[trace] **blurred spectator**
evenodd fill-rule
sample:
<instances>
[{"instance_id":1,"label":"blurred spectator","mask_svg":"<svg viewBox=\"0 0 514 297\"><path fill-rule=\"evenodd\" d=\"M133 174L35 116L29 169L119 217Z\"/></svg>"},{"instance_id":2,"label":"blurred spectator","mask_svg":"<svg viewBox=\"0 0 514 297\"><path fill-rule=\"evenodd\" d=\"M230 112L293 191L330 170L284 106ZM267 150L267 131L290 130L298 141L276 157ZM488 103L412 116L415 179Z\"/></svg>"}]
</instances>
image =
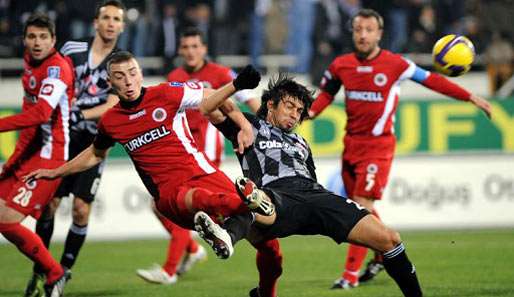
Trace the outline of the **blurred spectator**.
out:
<instances>
[{"instance_id":1,"label":"blurred spectator","mask_svg":"<svg viewBox=\"0 0 514 297\"><path fill-rule=\"evenodd\" d=\"M215 26L213 38L214 40L209 44L210 50L210 54L215 56L219 54L226 54L230 55L243 54L248 54L247 47L248 43L249 19L254 7L254 1L224 0L216 0L214 7L214 18Z\"/></svg>"},{"instance_id":2,"label":"blurred spectator","mask_svg":"<svg viewBox=\"0 0 514 297\"><path fill-rule=\"evenodd\" d=\"M257 67L260 67L259 62L259 58L261 55L264 47L265 41L265 23L266 17L270 10L271 6L271 0L255 0L253 9L250 16L249 39L249 52L252 64Z\"/></svg>"},{"instance_id":3,"label":"blurred spectator","mask_svg":"<svg viewBox=\"0 0 514 297\"><path fill-rule=\"evenodd\" d=\"M412 31L409 42L407 48L406 48L408 52L419 52L426 53L431 52L433 46L435 42L435 32L436 28L435 17L435 12L432 6L428 5L424 5L421 9L417 18L412 23Z\"/></svg>"},{"instance_id":4,"label":"blurred spectator","mask_svg":"<svg viewBox=\"0 0 514 297\"><path fill-rule=\"evenodd\" d=\"M514 48L513 50L512 40L507 40L504 33L503 36L497 30L493 35L492 41L486 50L485 55L487 66L487 70L489 78L491 95L494 95L495 93L513 74Z\"/></svg>"},{"instance_id":5,"label":"blurred spectator","mask_svg":"<svg viewBox=\"0 0 514 297\"><path fill-rule=\"evenodd\" d=\"M177 28L178 24L177 13L177 8L174 1L166 0L162 0L160 6L162 9L162 46L163 50L162 54L164 58L164 73L168 73L173 67L172 62L177 50Z\"/></svg>"},{"instance_id":6,"label":"blurred spectator","mask_svg":"<svg viewBox=\"0 0 514 297\"><path fill-rule=\"evenodd\" d=\"M74 18L69 19L68 31L69 29L71 34L70 38L75 40L93 36L94 27L93 29L91 20L93 20L95 15L96 5L92 5L91 1L79 0L66 0L66 13Z\"/></svg>"},{"instance_id":7,"label":"blurred spectator","mask_svg":"<svg viewBox=\"0 0 514 297\"><path fill-rule=\"evenodd\" d=\"M296 66L289 70L296 73L306 73L309 71L312 54L312 42L316 8L315 4L317 0L291 0L288 16L288 37L286 45L286 53L295 57L296 59Z\"/></svg>"}]
</instances>

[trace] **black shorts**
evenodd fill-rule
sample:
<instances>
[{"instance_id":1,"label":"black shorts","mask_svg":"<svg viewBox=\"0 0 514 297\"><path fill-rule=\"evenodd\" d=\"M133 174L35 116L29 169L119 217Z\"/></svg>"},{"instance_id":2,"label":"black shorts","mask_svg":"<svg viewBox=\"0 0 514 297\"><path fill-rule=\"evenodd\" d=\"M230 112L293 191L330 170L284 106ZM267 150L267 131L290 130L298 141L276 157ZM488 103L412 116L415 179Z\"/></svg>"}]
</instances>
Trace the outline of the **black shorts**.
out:
<instances>
[{"instance_id":1,"label":"black shorts","mask_svg":"<svg viewBox=\"0 0 514 297\"><path fill-rule=\"evenodd\" d=\"M365 208L348 199L335 194L325 189L320 185L314 182L301 178L284 178L262 188L274 201L276 208L277 218L275 222L271 227L261 229L265 238L280 238L292 235L323 235L331 238L338 243L346 242L348 234L357 223L361 219L370 213Z\"/></svg>"},{"instance_id":2,"label":"black shorts","mask_svg":"<svg viewBox=\"0 0 514 297\"><path fill-rule=\"evenodd\" d=\"M87 203L91 203L94 199L99 186L103 169L105 162L102 162L85 171L79 173L64 177L61 183L54 196L61 198L66 197L72 194L76 197L80 197L83 201Z\"/></svg>"}]
</instances>

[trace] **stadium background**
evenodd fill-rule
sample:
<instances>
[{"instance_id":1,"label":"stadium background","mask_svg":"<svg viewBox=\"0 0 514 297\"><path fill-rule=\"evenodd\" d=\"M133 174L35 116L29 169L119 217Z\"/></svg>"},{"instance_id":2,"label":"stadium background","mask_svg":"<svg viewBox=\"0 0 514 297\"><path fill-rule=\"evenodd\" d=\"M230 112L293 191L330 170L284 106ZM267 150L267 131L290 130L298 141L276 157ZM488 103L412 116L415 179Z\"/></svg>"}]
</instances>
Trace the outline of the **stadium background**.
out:
<instances>
[{"instance_id":1,"label":"stadium background","mask_svg":"<svg viewBox=\"0 0 514 297\"><path fill-rule=\"evenodd\" d=\"M478 56L472 72L453 80L475 93L490 98L493 105L493 120L489 121L471 105L451 100L409 82L403 84L400 104L396 118L397 154L384 200L377 205L384 221L401 230L415 230L407 236L437 241L439 235L425 232L443 229L464 234L484 229L490 236L484 239L490 241L512 238L514 202L514 136L513 57L514 29L510 16L514 15L514 1L436 1L421 0L391 1L327 0L253 1L187 1L156 0L152 1L122 1L129 7L126 32L120 42L121 47L133 51L141 60L145 73L145 84L150 85L164 80L164 74L180 62L175 58L176 36L186 25L197 25L208 34L211 59L237 69L249 62L257 64L265 75L256 93L266 86L267 80L280 70L292 72L298 79L315 88L321 73L335 55L350 50L350 36L346 29L348 16L359 7L374 7L386 17L386 35L382 46L402 53L429 70L431 66L430 48L435 40L446 33L466 34L475 44ZM165 233L149 209L150 199L121 148L117 147L111 153L93 211L88 240L107 240L165 238ZM93 1L16 1L2 0L0 6L0 117L18 112L23 94L19 75L22 71L20 25L32 10L48 11L57 21L59 42L72 38L86 37L91 32L90 21L93 17ZM331 186L338 179L342 136L345 120L341 91L336 104L331 106L315 122L306 122L298 130L312 144L321 183ZM66 203L58 212L55 235L58 240L63 240L70 222L70 205ZM18 133L0 133L0 163L12 152ZM239 175L239 167L229 149L223 168L232 177ZM296 19L312 24L308 29L295 25ZM509 288L502 294L483 296L509 296L514 288ZM293 244L304 243L306 239L296 238ZM165 254L164 244L158 252L156 247L154 253ZM0 253L0 263L8 261ZM33 221L27 219L26 224L33 226Z\"/></svg>"}]
</instances>

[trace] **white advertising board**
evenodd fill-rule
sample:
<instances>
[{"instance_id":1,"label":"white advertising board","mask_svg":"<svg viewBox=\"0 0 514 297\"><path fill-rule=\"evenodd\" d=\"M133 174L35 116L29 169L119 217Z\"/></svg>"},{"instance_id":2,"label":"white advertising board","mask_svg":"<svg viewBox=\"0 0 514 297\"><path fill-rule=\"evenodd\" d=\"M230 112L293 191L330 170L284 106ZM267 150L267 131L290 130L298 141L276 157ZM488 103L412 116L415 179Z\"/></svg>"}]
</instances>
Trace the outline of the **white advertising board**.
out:
<instances>
[{"instance_id":1,"label":"white advertising board","mask_svg":"<svg viewBox=\"0 0 514 297\"><path fill-rule=\"evenodd\" d=\"M397 158L394 162L389 182L382 201L377 202L376 206L384 222L393 227L402 229L437 228L475 228L509 226L514 227L514 155L469 155L465 156L421 156ZM89 239L116 239L158 237L166 237L166 233L150 209L150 197L138 177L132 165L127 162L108 162L103 177L93 210L89 226ZM316 160L318 179L324 185L332 178L338 179L340 161L334 158ZM71 221L71 207L69 199L65 199L57 214L55 239L64 239ZM240 175L239 165L233 160L227 160L222 168L233 178ZM33 228L34 221L29 218L23 223Z\"/></svg>"}]
</instances>

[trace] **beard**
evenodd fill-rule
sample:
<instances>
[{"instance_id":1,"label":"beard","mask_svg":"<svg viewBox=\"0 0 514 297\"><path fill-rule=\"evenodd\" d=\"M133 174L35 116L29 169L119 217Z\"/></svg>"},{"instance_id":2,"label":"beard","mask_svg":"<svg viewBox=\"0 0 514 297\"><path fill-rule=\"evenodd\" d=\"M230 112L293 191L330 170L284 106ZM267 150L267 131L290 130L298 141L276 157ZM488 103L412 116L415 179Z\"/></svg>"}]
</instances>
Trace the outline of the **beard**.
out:
<instances>
[{"instance_id":1,"label":"beard","mask_svg":"<svg viewBox=\"0 0 514 297\"><path fill-rule=\"evenodd\" d=\"M354 46L354 52L357 57L358 58L362 60L367 59L375 50L378 46L378 44L373 45L375 46L370 47L370 49L366 51L362 51L358 49L357 48L354 44L353 48Z\"/></svg>"}]
</instances>

